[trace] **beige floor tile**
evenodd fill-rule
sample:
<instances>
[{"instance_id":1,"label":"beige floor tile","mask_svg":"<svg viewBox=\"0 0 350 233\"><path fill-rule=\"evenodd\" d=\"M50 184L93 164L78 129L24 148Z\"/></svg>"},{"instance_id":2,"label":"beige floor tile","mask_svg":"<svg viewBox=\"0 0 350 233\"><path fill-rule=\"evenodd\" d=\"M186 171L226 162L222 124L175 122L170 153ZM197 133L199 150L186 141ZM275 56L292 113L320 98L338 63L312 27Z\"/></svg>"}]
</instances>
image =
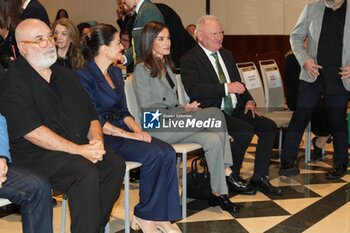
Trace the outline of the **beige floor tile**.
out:
<instances>
[{"instance_id":1,"label":"beige floor tile","mask_svg":"<svg viewBox=\"0 0 350 233\"><path fill-rule=\"evenodd\" d=\"M321 199L322 198L307 198L303 199L297 199L279 200L275 200L273 201L291 214L294 214L300 211L305 208Z\"/></svg>"},{"instance_id":2,"label":"beige floor tile","mask_svg":"<svg viewBox=\"0 0 350 233\"><path fill-rule=\"evenodd\" d=\"M344 186L344 183L328 183L326 184L319 184L305 185L305 187L309 188L309 189L318 194L321 196L325 196L338 189L343 186Z\"/></svg>"},{"instance_id":3,"label":"beige floor tile","mask_svg":"<svg viewBox=\"0 0 350 233\"><path fill-rule=\"evenodd\" d=\"M329 215L328 216L305 231L303 232L306 233L313 233L328 232L345 233L349 233L350 231L350 220L349 216L350 210L350 204L349 202L343 206Z\"/></svg>"},{"instance_id":4,"label":"beige floor tile","mask_svg":"<svg viewBox=\"0 0 350 233\"><path fill-rule=\"evenodd\" d=\"M274 216L272 217L267 217L251 218L235 219L250 233L262 233L269 229L275 225L281 222L289 217L290 216Z\"/></svg>"},{"instance_id":5,"label":"beige floor tile","mask_svg":"<svg viewBox=\"0 0 350 233\"><path fill-rule=\"evenodd\" d=\"M190 216L185 219L184 219L179 222L189 222L206 221L223 220L234 219L234 217L226 211L221 210L221 208L219 207L211 207L209 208L204 210L200 212Z\"/></svg>"}]
</instances>

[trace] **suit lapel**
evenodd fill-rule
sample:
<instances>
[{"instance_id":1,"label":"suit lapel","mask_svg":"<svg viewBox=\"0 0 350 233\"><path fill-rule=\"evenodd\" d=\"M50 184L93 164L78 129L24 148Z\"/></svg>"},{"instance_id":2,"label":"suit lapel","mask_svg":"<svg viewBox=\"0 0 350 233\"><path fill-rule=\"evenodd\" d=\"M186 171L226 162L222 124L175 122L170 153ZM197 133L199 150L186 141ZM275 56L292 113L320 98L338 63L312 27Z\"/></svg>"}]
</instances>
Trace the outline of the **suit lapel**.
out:
<instances>
[{"instance_id":1,"label":"suit lapel","mask_svg":"<svg viewBox=\"0 0 350 233\"><path fill-rule=\"evenodd\" d=\"M216 72L211 62L206 54L202 48L198 45L198 54L197 58L198 57L200 61L200 64L204 65L201 68L208 70L207 71L206 73L208 74L207 77L209 77L213 82L218 83L219 83L219 80Z\"/></svg>"}]
</instances>

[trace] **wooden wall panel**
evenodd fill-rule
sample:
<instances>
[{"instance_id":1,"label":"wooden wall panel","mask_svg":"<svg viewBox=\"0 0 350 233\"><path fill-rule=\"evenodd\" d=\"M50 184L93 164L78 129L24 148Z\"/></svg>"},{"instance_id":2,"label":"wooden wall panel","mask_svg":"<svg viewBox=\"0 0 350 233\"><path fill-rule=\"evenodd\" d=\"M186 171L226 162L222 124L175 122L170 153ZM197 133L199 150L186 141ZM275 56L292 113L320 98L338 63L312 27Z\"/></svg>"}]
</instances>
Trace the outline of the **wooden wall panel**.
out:
<instances>
[{"instance_id":1,"label":"wooden wall panel","mask_svg":"<svg viewBox=\"0 0 350 233\"><path fill-rule=\"evenodd\" d=\"M290 50L289 37L288 35L225 35L223 45L223 47L233 52L232 53L235 58L236 62L249 62L253 61L259 69L259 60L274 59L279 67L281 74L283 80L284 78L284 55Z\"/></svg>"}]
</instances>

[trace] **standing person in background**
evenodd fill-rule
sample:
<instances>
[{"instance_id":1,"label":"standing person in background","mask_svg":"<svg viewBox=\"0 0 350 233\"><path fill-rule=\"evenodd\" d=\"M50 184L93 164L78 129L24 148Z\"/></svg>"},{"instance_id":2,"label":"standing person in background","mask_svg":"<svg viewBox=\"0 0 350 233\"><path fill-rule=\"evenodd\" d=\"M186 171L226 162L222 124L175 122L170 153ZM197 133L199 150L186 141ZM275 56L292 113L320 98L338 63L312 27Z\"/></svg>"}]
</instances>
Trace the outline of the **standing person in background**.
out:
<instances>
[{"instance_id":1,"label":"standing person in background","mask_svg":"<svg viewBox=\"0 0 350 233\"><path fill-rule=\"evenodd\" d=\"M320 0L306 5L297 22L290 36L291 47L301 67L300 80L298 90L298 102L287 130L283 152L281 156L281 162L280 175L290 176L299 174L300 172L296 162L300 142L306 127L312 116L321 96L324 96L325 105L333 141L334 152L333 159L333 166L325 177L329 179L339 179L346 174L349 159L348 156L348 134L346 114L349 97L350 83L350 43L348 43L350 36L350 4L345 0ZM307 48L304 47L304 41L307 37Z\"/></svg>"},{"instance_id":2,"label":"standing person in background","mask_svg":"<svg viewBox=\"0 0 350 233\"><path fill-rule=\"evenodd\" d=\"M17 25L20 21L21 10L22 0L0 0L0 64L4 69L8 69L10 64L16 57L18 55L18 51L15 38L15 34L14 32Z\"/></svg>"},{"instance_id":3,"label":"standing person in background","mask_svg":"<svg viewBox=\"0 0 350 233\"><path fill-rule=\"evenodd\" d=\"M67 18L62 18L55 21L52 26L53 35L54 35L56 39L56 43L58 58L56 62L57 64L61 65L70 69L74 69L82 67L84 64L84 58L82 52L81 40L79 36L79 32L76 26L73 21Z\"/></svg>"},{"instance_id":4,"label":"standing person in background","mask_svg":"<svg viewBox=\"0 0 350 233\"><path fill-rule=\"evenodd\" d=\"M23 10L21 15L21 19L24 20L30 18L34 18L39 19L44 22L50 27L50 21L46 10L44 6L37 0L22 0L23 3L22 8Z\"/></svg>"},{"instance_id":5,"label":"standing person in background","mask_svg":"<svg viewBox=\"0 0 350 233\"><path fill-rule=\"evenodd\" d=\"M119 27L120 31L120 32L127 31L130 35L132 34L133 26L136 16L135 9L136 7L129 8L126 4L124 0L117 0L117 2L118 6L116 11L117 15L117 21L116 21Z\"/></svg>"},{"instance_id":6,"label":"standing person in background","mask_svg":"<svg viewBox=\"0 0 350 233\"><path fill-rule=\"evenodd\" d=\"M155 4L162 14L164 19L164 23L166 24L169 29L170 35L172 41L171 46L171 56L172 60L175 64L176 69L180 69L180 59L182 55L192 48L196 46L196 42L193 38L186 30L183 25L182 21L179 15L169 6L165 4L159 3L155 3Z\"/></svg>"},{"instance_id":7,"label":"standing person in background","mask_svg":"<svg viewBox=\"0 0 350 233\"><path fill-rule=\"evenodd\" d=\"M330 143L332 140L330 136L330 132L328 119L327 114L325 110L325 103L324 96L322 96L316 107L311 119L311 130L314 135L316 135L312 140L313 145L314 149L311 157L313 160L317 160L322 159L322 149L326 143ZM287 94L286 99L287 105L290 110L295 111L297 104L297 96L299 84L300 80L299 79L301 68L293 52L289 51L286 55L285 60L285 78L287 90ZM304 43L306 49L307 39Z\"/></svg>"},{"instance_id":8,"label":"standing person in background","mask_svg":"<svg viewBox=\"0 0 350 233\"><path fill-rule=\"evenodd\" d=\"M133 25L133 29L131 34L132 36L132 45L129 49L125 54L124 58L124 62L127 66L133 62L135 62L140 58L141 54L141 45L140 47L141 39L141 32L143 28L148 22L153 21L164 23L164 19L161 13L157 7L149 0L125 0L125 5L127 10L132 10L135 6L136 17Z\"/></svg>"},{"instance_id":9,"label":"standing person in background","mask_svg":"<svg viewBox=\"0 0 350 233\"><path fill-rule=\"evenodd\" d=\"M57 12L56 16L55 21L62 18L69 18L68 13L65 9L59 9Z\"/></svg>"},{"instance_id":10,"label":"standing person in background","mask_svg":"<svg viewBox=\"0 0 350 233\"><path fill-rule=\"evenodd\" d=\"M188 25L187 25L186 29L192 37L196 40L197 40L195 35L196 25L194 24L190 24Z\"/></svg>"},{"instance_id":11,"label":"standing person in background","mask_svg":"<svg viewBox=\"0 0 350 233\"><path fill-rule=\"evenodd\" d=\"M132 227L136 230L138 225L144 233L152 233L156 232L158 227L163 232L181 233L176 225L173 226L170 221L174 221L181 218L176 167L176 154L172 146L162 141L152 137L145 131L140 128L128 111L125 94L123 77L120 69L113 66L114 61L121 58L123 47L120 42L120 35L112 25L100 24L92 28L90 35L86 39L86 45L91 49L92 59L88 62L84 68L76 70L81 82L85 88L97 110L100 122L103 128L104 140L107 148L111 148L123 156L126 160L135 161L142 163L140 177L140 202L135 206L134 217L132 223Z\"/></svg>"}]
</instances>

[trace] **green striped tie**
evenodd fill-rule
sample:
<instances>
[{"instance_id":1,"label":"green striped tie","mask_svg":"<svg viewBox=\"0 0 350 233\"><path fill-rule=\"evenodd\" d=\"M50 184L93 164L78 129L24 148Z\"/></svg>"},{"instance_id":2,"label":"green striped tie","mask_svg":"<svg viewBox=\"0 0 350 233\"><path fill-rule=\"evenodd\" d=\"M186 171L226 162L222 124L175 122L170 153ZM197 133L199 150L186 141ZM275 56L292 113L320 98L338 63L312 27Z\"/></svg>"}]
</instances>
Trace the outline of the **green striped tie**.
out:
<instances>
[{"instance_id":1,"label":"green striped tie","mask_svg":"<svg viewBox=\"0 0 350 233\"><path fill-rule=\"evenodd\" d=\"M215 59L215 61L217 69L220 82L221 83L223 84L227 82L226 81L225 75L221 66L219 62L218 56L216 52L211 54ZM229 115L231 115L233 111L233 107L232 100L230 94L229 95L224 97L224 111Z\"/></svg>"}]
</instances>

